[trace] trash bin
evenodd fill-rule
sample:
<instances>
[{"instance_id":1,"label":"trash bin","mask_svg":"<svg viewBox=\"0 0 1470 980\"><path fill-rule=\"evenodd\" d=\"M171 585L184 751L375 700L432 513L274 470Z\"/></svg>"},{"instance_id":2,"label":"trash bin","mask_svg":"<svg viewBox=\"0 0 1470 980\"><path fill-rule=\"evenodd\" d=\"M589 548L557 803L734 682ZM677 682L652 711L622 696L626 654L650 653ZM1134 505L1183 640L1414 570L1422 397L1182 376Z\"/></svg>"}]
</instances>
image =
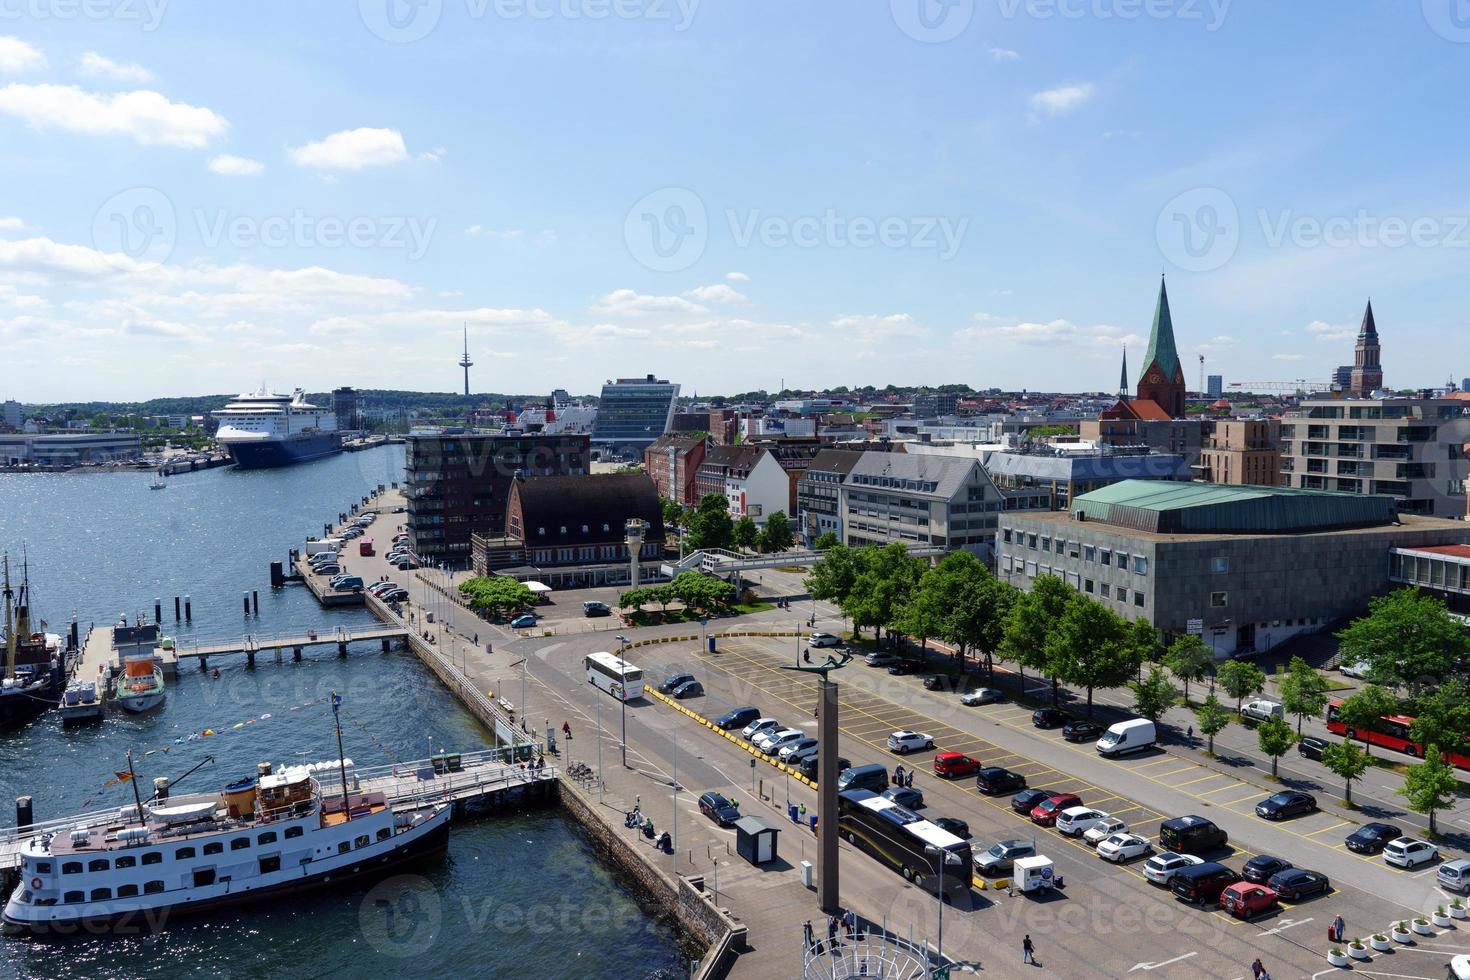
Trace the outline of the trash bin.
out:
<instances>
[{"instance_id":1,"label":"trash bin","mask_svg":"<svg viewBox=\"0 0 1470 980\"><path fill-rule=\"evenodd\" d=\"M818 814L811 814L809 817L809 828L814 835L816 833L818 824Z\"/></svg>"},{"instance_id":2,"label":"trash bin","mask_svg":"<svg viewBox=\"0 0 1470 980\"><path fill-rule=\"evenodd\" d=\"M716 643L716 637L712 635L707 637L707 643L708 651L712 653L717 652Z\"/></svg>"},{"instance_id":3,"label":"trash bin","mask_svg":"<svg viewBox=\"0 0 1470 980\"><path fill-rule=\"evenodd\" d=\"M789 819L795 823L799 823L798 808L796 804L788 804L788 811Z\"/></svg>"}]
</instances>

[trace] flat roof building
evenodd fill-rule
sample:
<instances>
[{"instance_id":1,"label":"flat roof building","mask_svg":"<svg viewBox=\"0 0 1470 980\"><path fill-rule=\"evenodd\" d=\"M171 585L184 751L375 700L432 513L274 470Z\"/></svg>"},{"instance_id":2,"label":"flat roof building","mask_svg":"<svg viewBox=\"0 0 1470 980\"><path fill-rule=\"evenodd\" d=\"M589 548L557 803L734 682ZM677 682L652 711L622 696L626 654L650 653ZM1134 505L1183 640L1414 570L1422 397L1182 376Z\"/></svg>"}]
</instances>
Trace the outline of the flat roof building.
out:
<instances>
[{"instance_id":1,"label":"flat roof building","mask_svg":"<svg viewBox=\"0 0 1470 980\"><path fill-rule=\"evenodd\" d=\"M639 379L619 379L609 382L603 387L592 432L592 444L605 457L622 456L641 461L643 450L671 429L680 386L650 375Z\"/></svg>"},{"instance_id":2,"label":"flat roof building","mask_svg":"<svg viewBox=\"0 0 1470 980\"><path fill-rule=\"evenodd\" d=\"M944 547L948 551L966 550L988 561L993 559L998 515L1003 507L1001 495L976 458L969 457L876 452L865 452L851 467L843 481L839 500L844 542L850 546L885 545L896 542Z\"/></svg>"},{"instance_id":3,"label":"flat roof building","mask_svg":"<svg viewBox=\"0 0 1470 980\"><path fill-rule=\"evenodd\" d=\"M0 434L0 466L30 466L60 468L87 464L126 461L140 458L142 454L141 437L133 433L40 433L36 434Z\"/></svg>"}]
</instances>

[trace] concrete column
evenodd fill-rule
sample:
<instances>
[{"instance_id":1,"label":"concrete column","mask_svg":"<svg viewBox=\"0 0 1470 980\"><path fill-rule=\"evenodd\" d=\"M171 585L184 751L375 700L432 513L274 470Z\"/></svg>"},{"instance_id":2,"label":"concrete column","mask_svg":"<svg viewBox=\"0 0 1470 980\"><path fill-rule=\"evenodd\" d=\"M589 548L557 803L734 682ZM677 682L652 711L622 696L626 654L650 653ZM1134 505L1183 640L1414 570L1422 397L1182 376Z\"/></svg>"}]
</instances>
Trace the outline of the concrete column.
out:
<instances>
[{"instance_id":1,"label":"concrete column","mask_svg":"<svg viewBox=\"0 0 1470 980\"><path fill-rule=\"evenodd\" d=\"M819 762L818 767L818 847L819 906L825 913L834 913L840 908L838 854L838 818L837 789L839 745L838 740L838 686L824 678L821 684L818 711Z\"/></svg>"}]
</instances>

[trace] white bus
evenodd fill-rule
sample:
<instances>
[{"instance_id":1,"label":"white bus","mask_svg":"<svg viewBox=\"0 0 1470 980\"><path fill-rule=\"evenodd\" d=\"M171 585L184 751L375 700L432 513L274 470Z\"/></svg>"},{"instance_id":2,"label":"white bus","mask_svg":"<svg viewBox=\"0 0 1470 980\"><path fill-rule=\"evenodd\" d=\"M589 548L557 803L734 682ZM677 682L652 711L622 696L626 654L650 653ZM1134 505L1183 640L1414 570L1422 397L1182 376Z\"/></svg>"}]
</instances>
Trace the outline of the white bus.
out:
<instances>
[{"instance_id":1,"label":"white bus","mask_svg":"<svg viewBox=\"0 0 1470 980\"><path fill-rule=\"evenodd\" d=\"M608 652L596 652L587 656L584 661L588 682L622 700L639 699L643 694L643 673L641 669Z\"/></svg>"}]
</instances>

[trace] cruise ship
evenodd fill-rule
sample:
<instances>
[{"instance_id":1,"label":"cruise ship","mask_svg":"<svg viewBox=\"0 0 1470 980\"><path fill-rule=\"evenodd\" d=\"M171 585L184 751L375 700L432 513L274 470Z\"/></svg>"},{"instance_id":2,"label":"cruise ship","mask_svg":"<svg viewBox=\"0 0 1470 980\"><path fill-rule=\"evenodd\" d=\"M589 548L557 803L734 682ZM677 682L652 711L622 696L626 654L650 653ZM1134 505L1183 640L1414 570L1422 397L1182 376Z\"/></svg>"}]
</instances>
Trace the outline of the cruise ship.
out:
<instances>
[{"instance_id":1,"label":"cruise ship","mask_svg":"<svg viewBox=\"0 0 1470 980\"><path fill-rule=\"evenodd\" d=\"M324 457L341 451L342 445L334 411L307 403L303 389L297 389L289 396L275 393L263 388L258 392L242 394L213 415L219 421L215 440L229 452L236 465L246 468L277 467Z\"/></svg>"}]
</instances>

